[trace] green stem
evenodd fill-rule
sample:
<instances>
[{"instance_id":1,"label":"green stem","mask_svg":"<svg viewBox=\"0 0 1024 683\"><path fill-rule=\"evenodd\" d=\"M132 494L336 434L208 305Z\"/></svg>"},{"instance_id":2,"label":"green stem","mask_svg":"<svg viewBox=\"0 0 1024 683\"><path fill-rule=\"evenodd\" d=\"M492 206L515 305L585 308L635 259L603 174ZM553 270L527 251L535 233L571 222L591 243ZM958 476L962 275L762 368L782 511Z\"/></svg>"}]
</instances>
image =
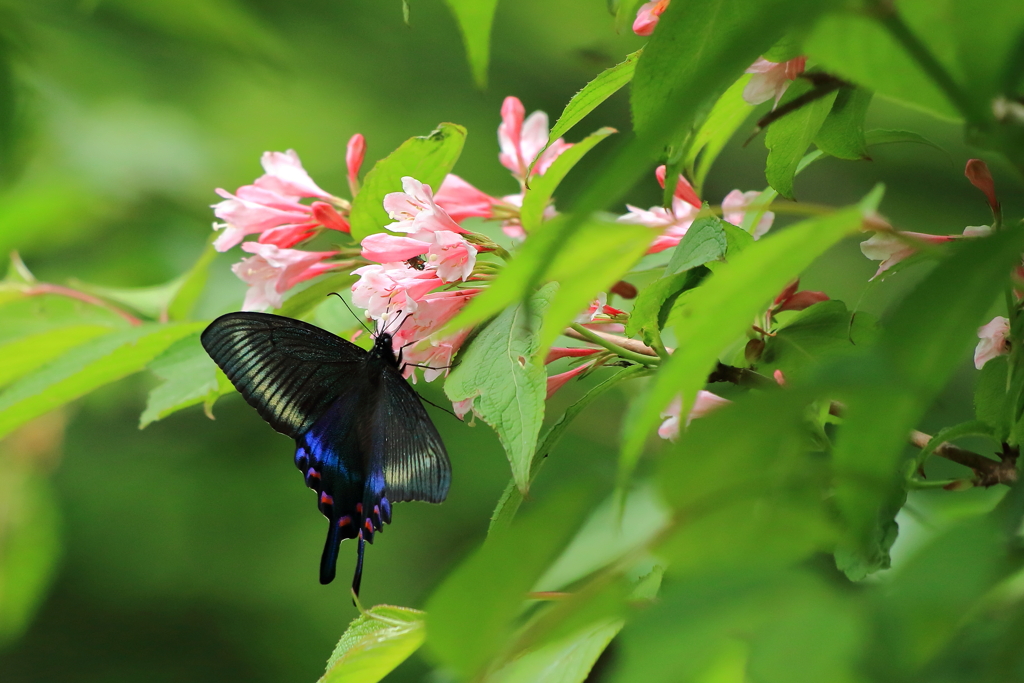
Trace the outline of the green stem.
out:
<instances>
[{"instance_id":1,"label":"green stem","mask_svg":"<svg viewBox=\"0 0 1024 683\"><path fill-rule=\"evenodd\" d=\"M921 480L914 478L909 481L908 484L909 488L913 489L922 490L942 488L965 481L961 479L935 480Z\"/></svg>"},{"instance_id":2,"label":"green stem","mask_svg":"<svg viewBox=\"0 0 1024 683\"><path fill-rule=\"evenodd\" d=\"M596 334L578 323L571 323L570 327L589 341L598 345L614 353L620 357L647 366L656 365L660 363L660 359L649 356L642 355L626 349Z\"/></svg>"}]
</instances>

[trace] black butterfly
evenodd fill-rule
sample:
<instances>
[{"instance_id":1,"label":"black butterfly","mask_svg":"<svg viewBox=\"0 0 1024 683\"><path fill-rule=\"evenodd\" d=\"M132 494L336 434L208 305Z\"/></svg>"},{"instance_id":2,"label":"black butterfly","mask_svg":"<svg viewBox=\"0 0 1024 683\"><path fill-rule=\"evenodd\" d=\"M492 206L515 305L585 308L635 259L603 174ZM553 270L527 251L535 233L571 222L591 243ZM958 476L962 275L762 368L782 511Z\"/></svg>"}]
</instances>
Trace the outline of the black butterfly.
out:
<instances>
[{"instance_id":1,"label":"black butterfly","mask_svg":"<svg viewBox=\"0 0 1024 683\"><path fill-rule=\"evenodd\" d=\"M318 507L330 522L320 567L320 583L333 581L340 542L346 539L359 537L358 556L352 588L359 595L365 541L372 543L374 533L390 522L392 503L416 500L439 503L445 499L450 485L450 465L444 445L416 393L402 376L402 354L393 351L391 333L379 332L369 352L318 327L293 319L269 314L242 312L225 314L211 323L200 337L205 349L242 395L274 429L296 440L295 464L304 474L306 485L319 494Z\"/></svg>"}]
</instances>

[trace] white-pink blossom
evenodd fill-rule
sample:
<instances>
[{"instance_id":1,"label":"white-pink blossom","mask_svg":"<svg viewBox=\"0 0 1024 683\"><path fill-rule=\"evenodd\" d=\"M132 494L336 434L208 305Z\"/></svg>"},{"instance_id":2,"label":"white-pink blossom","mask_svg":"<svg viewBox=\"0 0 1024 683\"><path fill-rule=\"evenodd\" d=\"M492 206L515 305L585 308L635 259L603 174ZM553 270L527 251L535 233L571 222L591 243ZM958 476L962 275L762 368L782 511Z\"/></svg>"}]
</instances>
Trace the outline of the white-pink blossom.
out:
<instances>
[{"instance_id":1,"label":"white-pink blossom","mask_svg":"<svg viewBox=\"0 0 1024 683\"><path fill-rule=\"evenodd\" d=\"M1008 318L1001 316L996 316L988 323L978 329L978 336L980 340L975 350L974 361L976 368L980 370L988 361L996 357L1009 353L1009 342L1010 326Z\"/></svg>"},{"instance_id":2,"label":"white-pink blossom","mask_svg":"<svg viewBox=\"0 0 1024 683\"><path fill-rule=\"evenodd\" d=\"M265 152L261 159L261 163L266 173L254 182L256 186L281 195L297 198L302 197L314 197L324 199L331 199L331 195L320 188L311 178L303 167L297 153L292 149L285 152Z\"/></svg>"},{"instance_id":3,"label":"white-pink blossom","mask_svg":"<svg viewBox=\"0 0 1024 683\"><path fill-rule=\"evenodd\" d=\"M383 205L388 214L395 222L385 226L388 230L413 234L417 238L419 233L425 233L440 230L447 230L458 233L467 233L435 201L430 187L409 176L402 177L403 192L396 192L385 195Z\"/></svg>"},{"instance_id":4,"label":"white-pink blossom","mask_svg":"<svg viewBox=\"0 0 1024 683\"><path fill-rule=\"evenodd\" d=\"M459 234L444 230L432 232L432 242L429 246L427 253L427 264L435 268L438 276L445 284L461 280L466 281L472 273L476 263L477 249Z\"/></svg>"},{"instance_id":5,"label":"white-pink blossom","mask_svg":"<svg viewBox=\"0 0 1024 683\"><path fill-rule=\"evenodd\" d=\"M730 403L730 400L720 397L706 390L699 390L685 423L687 427L693 420L705 415L714 410ZM661 438L674 441L678 438L680 427L681 398L677 396L661 415L664 421L658 430L658 434Z\"/></svg>"},{"instance_id":6,"label":"white-pink blossom","mask_svg":"<svg viewBox=\"0 0 1024 683\"><path fill-rule=\"evenodd\" d=\"M492 218L492 206L501 201L481 191L457 175L448 174L434 196L435 203L443 209L454 221L459 222L471 217Z\"/></svg>"},{"instance_id":7,"label":"white-pink blossom","mask_svg":"<svg viewBox=\"0 0 1024 683\"><path fill-rule=\"evenodd\" d=\"M749 104L756 105L773 98L776 106L790 84L804 71L806 63L806 57L799 57L779 63L769 61L763 58L758 58L745 72L753 74L744 89L742 95L743 99Z\"/></svg>"},{"instance_id":8,"label":"white-pink blossom","mask_svg":"<svg viewBox=\"0 0 1024 683\"><path fill-rule=\"evenodd\" d=\"M662 233L652 243L646 252L650 254L657 253L676 246L691 226L699 211L691 204L677 197L673 197L671 211L659 205L646 210L631 205L627 205L628 212L617 218L617 222L628 224L635 224L661 229Z\"/></svg>"},{"instance_id":9,"label":"white-pink blossom","mask_svg":"<svg viewBox=\"0 0 1024 683\"><path fill-rule=\"evenodd\" d=\"M560 138L548 145L549 134L548 117L544 111L536 111L524 120L525 109L521 101L513 95L505 98L501 110L502 122L497 130L500 149L499 160L520 182L525 182L527 175L542 175L559 156L573 145Z\"/></svg>"},{"instance_id":10,"label":"white-pink blossom","mask_svg":"<svg viewBox=\"0 0 1024 683\"><path fill-rule=\"evenodd\" d=\"M990 226L968 226L961 235L935 235L905 231L876 231L874 235L860 245L862 253L869 259L881 261L878 269L871 279L874 279L895 265L916 253L921 246L928 244L942 244L966 237L977 237L987 235L991 230Z\"/></svg>"},{"instance_id":11,"label":"white-pink blossom","mask_svg":"<svg viewBox=\"0 0 1024 683\"><path fill-rule=\"evenodd\" d=\"M743 192L737 189L727 194L722 201L723 218L731 224L739 226L743 223L746 213L751 205L756 203L761 193L757 191ZM775 213L765 210L751 233L755 241L768 232L774 222Z\"/></svg>"},{"instance_id":12,"label":"white-pink blossom","mask_svg":"<svg viewBox=\"0 0 1024 683\"><path fill-rule=\"evenodd\" d=\"M337 252L315 252L291 249L283 249L271 244L264 244L256 242L245 242L241 249L254 255L232 266L233 273L249 285L243 305L243 311L262 310L281 307L283 293L300 282L313 278L335 267L333 263L323 263L324 259L334 256Z\"/></svg>"},{"instance_id":13,"label":"white-pink blossom","mask_svg":"<svg viewBox=\"0 0 1024 683\"><path fill-rule=\"evenodd\" d=\"M397 263L372 264L353 270L360 278L352 287L352 300L354 305L366 309L371 318L383 320L400 310L409 313L416 310L418 300L432 290L444 284L433 270L418 270L403 262Z\"/></svg>"}]
</instances>

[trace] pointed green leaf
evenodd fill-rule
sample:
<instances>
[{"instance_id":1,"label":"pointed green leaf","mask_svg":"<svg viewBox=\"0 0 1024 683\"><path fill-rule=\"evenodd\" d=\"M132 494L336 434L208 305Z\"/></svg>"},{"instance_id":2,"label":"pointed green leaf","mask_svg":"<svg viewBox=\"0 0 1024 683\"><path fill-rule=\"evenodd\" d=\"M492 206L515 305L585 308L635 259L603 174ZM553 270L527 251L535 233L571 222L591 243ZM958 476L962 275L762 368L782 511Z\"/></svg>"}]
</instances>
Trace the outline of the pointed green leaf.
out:
<instances>
[{"instance_id":1,"label":"pointed green leaf","mask_svg":"<svg viewBox=\"0 0 1024 683\"><path fill-rule=\"evenodd\" d=\"M608 98L632 80L636 63L642 51L642 49L628 55L623 62L605 70L572 97L549 133L549 143L564 135Z\"/></svg>"},{"instance_id":2,"label":"pointed green leaf","mask_svg":"<svg viewBox=\"0 0 1024 683\"><path fill-rule=\"evenodd\" d=\"M751 76L745 73L727 90L721 95L697 131L682 162L681 168L693 168L693 184L699 195L707 175L720 152L753 111L753 106L747 103L742 96L743 91Z\"/></svg>"},{"instance_id":3,"label":"pointed green leaf","mask_svg":"<svg viewBox=\"0 0 1024 683\"><path fill-rule=\"evenodd\" d=\"M375 683L381 680L416 651L425 640L424 612L408 608L385 605L377 605L356 617L343 634L329 660L326 672L318 683Z\"/></svg>"},{"instance_id":4,"label":"pointed green leaf","mask_svg":"<svg viewBox=\"0 0 1024 683\"><path fill-rule=\"evenodd\" d=\"M391 222L382 205L385 194L402 191L402 177L410 176L427 185L429 185L435 193L460 156L466 135L466 128L455 124L443 123L428 136L410 138L387 157L378 161L365 177L359 193L353 200L350 221L353 240L359 241L368 235L382 231L385 225Z\"/></svg>"},{"instance_id":5,"label":"pointed green leaf","mask_svg":"<svg viewBox=\"0 0 1024 683\"><path fill-rule=\"evenodd\" d=\"M196 261L184 277L166 310L169 320L179 321L188 319L206 284L210 266L219 253L213 248L214 234Z\"/></svg>"},{"instance_id":6,"label":"pointed green leaf","mask_svg":"<svg viewBox=\"0 0 1024 683\"><path fill-rule=\"evenodd\" d=\"M865 116L873 96L871 91L861 88L852 88L844 87L839 90L831 110L814 139L814 144L825 153L838 158L853 160L860 160L868 158L864 127Z\"/></svg>"},{"instance_id":7,"label":"pointed green leaf","mask_svg":"<svg viewBox=\"0 0 1024 683\"><path fill-rule=\"evenodd\" d=\"M797 168L829 113L836 96L835 91L808 103L769 124L764 142L769 151L765 174L770 185L781 195L794 200L793 183ZM805 82L796 82L788 89L780 105L784 105L811 91L812 86Z\"/></svg>"},{"instance_id":8,"label":"pointed green leaf","mask_svg":"<svg viewBox=\"0 0 1024 683\"><path fill-rule=\"evenodd\" d=\"M164 381L149 392L146 408L140 418L140 429L177 411L205 401L211 393L218 394L217 367L201 345L198 333L177 341L149 364L148 369Z\"/></svg>"},{"instance_id":9,"label":"pointed green leaf","mask_svg":"<svg viewBox=\"0 0 1024 683\"><path fill-rule=\"evenodd\" d=\"M572 168L598 143L616 131L612 128L605 127L600 129L563 152L547 170L543 175L532 177L525 194L520 214L523 228L527 233L537 228L542 221L544 212L552 198L555 190Z\"/></svg>"},{"instance_id":10,"label":"pointed green leaf","mask_svg":"<svg viewBox=\"0 0 1024 683\"><path fill-rule=\"evenodd\" d=\"M490 39L493 20L499 0L445 0L455 17L460 29L475 84L481 89L486 88L490 46Z\"/></svg>"},{"instance_id":11,"label":"pointed green leaf","mask_svg":"<svg viewBox=\"0 0 1024 683\"><path fill-rule=\"evenodd\" d=\"M546 383L546 370L531 361L539 345L537 332L540 321L554 294L556 285L548 285L531 299L529 310L522 304L508 308L483 329L460 355L460 362L445 381L445 394L454 402L475 398L473 411L495 430L507 454L517 486L524 494L529 488L530 467L543 418Z\"/></svg>"},{"instance_id":12,"label":"pointed green leaf","mask_svg":"<svg viewBox=\"0 0 1024 683\"><path fill-rule=\"evenodd\" d=\"M101 325L71 325L21 337L13 341L0 345L0 358L4 359L0 367L0 388L59 357L73 348L101 335L111 332L113 328Z\"/></svg>"},{"instance_id":13,"label":"pointed green leaf","mask_svg":"<svg viewBox=\"0 0 1024 683\"><path fill-rule=\"evenodd\" d=\"M150 361L179 339L199 331L205 327L205 323L147 324L96 338L79 346L35 372L20 379L0 394L0 437L4 436L23 423L85 394L99 387L142 370Z\"/></svg>"},{"instance_id":14,"label":"pointed green leaf","mask_svg":"<svg viewBox=\"0 0 1024 683\"><path fill-rule=\"evenodd\" d=\"M568 637L544 645L521 656L488 678L489 683L583 683L601 654L625 623L620 620L602 621Z\"/></svg>"},{"instance_id":15,"label":"pointed green leaf","mask_svg":"<svg viewBox=\"0 0 1024 683\"><path fill-rule=\"evenodd\" d=\"M724 258L728 247L726 234L722 226L723 222L720 218L713 216L708 216L695 220L674 250L665 270L665 276L673 275L706 263Z\"/></svg>"},{"instance_id":16,"label":"pointed green leaf","mask_svg":"<svg viewBox=\"0 0 1024 683\"><path fill-rule=\"evenodd\" d=\"M780 233L768 235L724 264L700 287L689 292L685 310L676 326L678 348L669 360L661 366L647 394L642 397L626 428L620 473L623 483L632 471L648 436L658 424L660 413L677 394L682 396L682 414L686 414L723 349L743 335L754 319L780 291L832 245L861 227L863 213L860 207L851 207L830 215L804 221Z\"/></svg>"}]
</instances>

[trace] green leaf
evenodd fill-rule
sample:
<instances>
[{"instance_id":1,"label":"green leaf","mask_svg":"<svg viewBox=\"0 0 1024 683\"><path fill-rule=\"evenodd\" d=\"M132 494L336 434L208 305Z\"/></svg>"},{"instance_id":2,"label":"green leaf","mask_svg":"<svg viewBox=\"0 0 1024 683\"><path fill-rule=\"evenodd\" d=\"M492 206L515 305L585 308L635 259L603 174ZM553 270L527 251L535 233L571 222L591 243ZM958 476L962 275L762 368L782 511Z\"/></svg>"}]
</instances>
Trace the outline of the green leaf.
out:
<instances>
[{"instance_id":1,"label":"green leaf","mask_svg":"<svg viewBox=\"0 0 1024 683\"><path fill-rule=\"evenodd\" d=\"M682 293L697 287L710 272L705 268L696 268L670 276L660 278L641 290L635 302L625 329L626 335L630 337L641 333L645 343L650 345L654 339L655 333L664 328L673 304Z\"/></svg>"},{"instance_id":2,"label":"green leaf","mask_svg":"<svg viewBox=\"0 0 1024 683\"><path fill-rule=\"evenodd\" d=\"M205 323L183 323L179 324L147 324L96 338L77 347L48 365L10 385L0 396L0 437L4 436L23 423L85 394L99 387L139 371L174 342L205 327Z\"/></svg>"},{"instance_id":3,"label":"green leaf","mask_svg":"<svg viewBox=\"0 0 1024 683\"><path fill-rule=\"evenodd\" d=\"M745 212L741 227L743 231L751 235L765 213L769 210L768 208L778 195L774 188L769 186L759 194L752 204L763 208ZM800 174L807 166L824 156L823 152L817 149L806 154L797 166L796 175Z\"/></svg>"},{"instance_id":4,"label":"green leaf","mask_svg":"<svg viewBox=\"0 0 1024 683\"><path fill-rule=\"evenodd\" d=\"M319 683L375 683L381 680L416 651L425 640L424 612L408 608L385 605L378 605L360 614L352 621L339 641L328 662L326 673L319 679Z\"/></svg>"},{"instance_id":5,"label":"green leaf","mask_svg":"<svg viewBox=\"0 0 1024 683\"><path fill-rule=\"evenodd\" d=\"M869 147L877 145L900 143L913 143L925 145L941 152L952 162L952 157L949 152L940 146L921 135L912 131L898 130L874 129L866 133L866 142Z\"/></svg>"},{"instance_id":6,"label":"green leaf","mask_svg":"<svg viewBox=\"0 0 1024 683\"><path fill-rule=\"evenodd\" d=\"M612 128L605 127L600 129L563 152L552 164L543 175L532 177L526 190L520 214L523 228L527 233L535 230L542 223L544 211L551 200L555 190L571 169L598 143L616 131Z\"/></svg>"},{"instance_id":7,"label":"green leaf","mask_svg":"<svg viewBox=\"0 0 1024 683\"><path fill-rule=\"evenodd\" d=\"M1011 428L1013 424L1012 413L1007 387L1008 358L998 357L987 361L979 373L974 396L975 415L978 420L988 425L996 441L1005 442L1009 437Z\"/></svg>"},{"instance_id":8,"label":"green leaf","mask_svg":"<svg viewBox=\"0 0 1024 683\"><path fill-rule=\"evenodd\" d=\"M1021 52L1024 35L1024 13L1016 0L992 0L982 3L961 0L949 3L950 12L943 19L947 27L952 30L957 62L963 73L963 84L980 101L989 102L995 95L1013 93L1020 84L1017 80L1021 74Z\"/></svg>"},{"instance_id":9,"label":"green leaf","mask_svg":"<svg viewBox=\"0 0 1024 683\"><path fill-rule=\"evenodd\" d=\"M495 430L507 454L517 486L525 494L529 487L530 466L543 418L546 387L546 371L531 360L538 347L537 327L554 294L556 285L548 285L532 298L529 310L523 305L513 306L503 312L483 329L460 356L460 362L445 381L445 393L454 403L475 397L473 411Z\"/></svg>"},{"instance_id":10,"label":"green leaf","mask_svg":"<svg viewBox=\"0 0 1024 683\"><path fill-rule=\"evenodd\" d=\"M60 497L46 477L32 471L17 459L9 457L0 457L0 524L0 631L0 644L9 644L25 631L31 622L32 617L47 595L47 590L56 573L58 561L61 554L60 521L60 507L52 502Z\"/></svg>"},{"instance_id":11,"label":"green leaf","mask_svg":"<svg viewBox=\"0 0 1024 683\"><path fill-rule=\"evenodd\" d=\"M125 306L144 316L155 320L165 311L182 284L183 278L179 277L165 284L150 287L130 288L116 288L90 284L75 280L70 281L74 288L97 296L119 305Z\"/></svg>"},{"instance_id":12,"label":"green leaf","mask_svg":"<svg viewBox=\"0 0 1024 683\"><path fill-rule=\"evenodd\" d=\"M709 216L695 220L674 250L665 270L665 275L670 276L713 261L721 260L725 256L728 246L726 234L722 226L723 222L719 217Z\"/></svg>"},{"instance_id":13,"label":"green leaf","mask_svg":"<svg viewBox=\"0 0 1024 683\"><path fill-rule=\"evenodd\" d=\"M556 591L561 590L622 558L635 556L670 523L670 511L655 488L648 484L639 486L628 494L623 505L618 496L612 495L595 508L583 525L556 560L538 581L534 591Z\"/></svg>"},{"instance_id":14,"label":"green leaf","mask_svg":"<svg viewBox=\"0 0 1024 683\"><path fill-rule=\"evenodd\" d=\"M468 680L478 673L507 642L529 591L553 559L561 550L591 501L591 494L576 487L569 487L538 501L537 505L510 527L488 537L487 541L447 576L427 602L428 650L435 660Z\"/></svg>"},{"instance_id":15,"label":"green leaf","mask_svg":"<svg viewBox=\"0 0 1024 683\"><path fill-rule=\"evenodd\" d=\"M0 367L0 388L59 357L71 349L101 335L112 332L112 327L88 324L65 326L34 334L30 334L0 345L0 358L4 359Z\"/></svg>"},{"instance_id":16,"label":"green leaf","mask_svg":"<svg viewBox=\"0 0 1024 683\"><path fill-rule=\"evenodd\" d=\"M559 283L559 288L544 317L537 357L541 362L550 347L579 313L585 309L598 293L606 291L623 277L643 256L653 237L651 230L645 227L594 221L573 234L553 262L547 277Z\"/></svg>"},{"instance_id":17,"label":"green leaf","mask_svg":"<svg viewBox=\"0 0 1024 683\"><path fill-rule=\"evenodd\" d=\"M473 299L447 326L448 331L478 324L528 296L534 283L543 280L559 281L560 291L545 320L539 350L544 350L562 331L567 323L584 308L596 294L620 279L643 253L656 232L642 226L618 224L594 220L576 226L564 216L543 223L517 251L515 257L486 291Z\"/></svg>"},{"instance_id":18,"label":"green leaf","mask_svg":"<svg viewBox=\"0 0 1024 683\"><path fill-rule=\"evenodd\" d=\"M211 395L220 396L216 372L217 366L202 347L198 333L177 341L149 364L148 369L164 381L150 392L145 409L140 418L140 429L177 411L193 405L205 402Z\"/></svg>"},{"instance_id":19,"label":"green leaf","mask_svg":"<svg viewBox=\"0 0 1024 683\"><path fill-rule=\"evenodd\" d=\"M877 320L869 312L849 312L844 303L836 300L829 300L814 305L795 314L779 327L774 336L768 338L759 365L759 371L763 374L771 374L776 369L781 370L789 380L805 375L824 360L859 347L863 348L875 341L878 333Z\"/></svg>"},{"instance_id":20,"label":"green leaf","mask_svg":"<svg viewBox=\"0 0 1024 683\"><path fill-rule=\"evenodd\" d=\"M544 645L521 656L488 678L489 683L583 683L601 654L624 625L619 619L598 623L566 638Z\"/></svg>"},{"instance_id":21,"label":"green leaf","mask_svg":"<svg viewBox=\"0 0 1024 683\"><path fill-rule=\"evenodd\" d=\"M888 321L872 354L866 357L861 365L842 374L851 384L844 399L847 405L843 427L838 433L834 455L839 478L836 488L836 501L861 548L870 547L878 518L878 509L904 481L898 466L910 430L914 427L976 341L975 333L991 304L1008 281L1008 274L1024 248L1024 232L1006 229L991 236L958 243L953 255L942 262L886 317Z\"/></svg>"},{"instance_id":22,"label":"green leaf","mask_svg":"<svg viewBox=\"0 0 1024 683\"><path fill-rule=\"evenodd\" d=\"M350 273L336 273L320 279L305 289L291 296L283 302L282 307L274 311L275 314L294 318L303 318L312 313L315 308L326 301L332 293L348 290L358 278Z\"/></svg>"},{"instance_id":23,"label":"green leaf","mask_svg":"<svg viewBox=\"0 0 1024 683\"><path fill-rule=\"evenodd\" d=\"M196 261L180 282L180 285L166 309L169 320L176 321L185 320L189 318L206 284L210 266L218 254L212 244L217 235L212 235L204 249Z\"/></svg>"},{"instance_id":24,"label":"green leaf","mask_svg":"<svg viewBox=\"0 0 1024 683\"><path fill-rule=\"evenodd\" d=\"M868 159L864 127L865 117L873 95L871 91L860 88L843 87L839 90L831 110L814 139L814 144L825 153L838 158L853 160Z\"/></svg>"},{"instance_id":25,"label":"green leaf","mask_svg":"<svg viewBox=\"0 0 1024 683\"><path fill-rule=\"evenodd\" d=\"M754 108L743 99L742 93L750 78L750 74L744 74L720 96L696 133L682 162L682 168L693 168L692 176L694 187L700 196L706 177L718 155L740 126L747 120Z\"/></svg>"},{"instance_id":26,"label":"green leaf","mask_svg":"<svg viewBox=\"0 0 1024 683\"><path fill-rule=\"evenodd\" d=\"M863 15L850 13L836 13L823 17L804 41L804 50L808 57L829 72L906 105L946 119L959 119L960 115L933 81L921 71L917 64L891 36L879 22Z\"/></svg>"},{"instance_id":27,"label":"green leaf","mask_svg":"<svg viewBox=\"0 0 1024 683\"><path fill-rule=\"evenodd\" d=\"M632 80L636 63L642 51L642 49L630 54L620 63L602 72L571 98L551 130L549 136L549 143L564 135L608 98Z\"/></svg>"},{"instance_id":28,"label":"green leaf","mask_svg":"<svg viewBox=\"0 0 1024 683\"><path fill-rule=\"evenodd\" d=\"M530 476L531 483L536 477L540 468L555 448L574 419L596 399L614 386L625 380L639 376L648 371L644 366L634 365L624 369L590 389L586 394L570 407L549 428L542 438L531 463ZM513 478L506 487L492 514L487 534L507 528L511 523L524 499Z\"/></svg>"},{"instance_id":29,"label":"green leaf","mask_svg":"<svg viewBox=\"0 0 1024 683\"><path fill-rule=\"evenodd\" d=\"M454 15L461 32L474 81L480 89L486 88L490 46L490 35L498 0L446 0L447 5Z\"/></svg>"},{"instance_id":30,"label":"green leaf","mask_svg":"<svg viewBox=\"0 0 1024 683\"><path fill-rule=\"evenodd\" d=\"M765 174L770 185L781 195L789 199L794 199L793 183L797 167L822 126L836 98L837 93L833 92L814 100L787 114L769 125L765 138L765 144L769 151ZM789 87L779 106L782 106L811 91L813 87L810 83L799 81Z\"/></svg>"},{"instance_id":31,"label":"green leaf","mask_svg":"<svg viewBox=\"0 0 1024 683\"><path fill-rule=\"evenodd\" d=\"M682 396L682 415L689 411L698 390L704 386L707 376L725 347L743 335L755 318L780 291L832 245L861 226L864 208L852 207L833 214L804 221L782 232L768 235L724 264L700 287L689 293L685 311L676 327L678 348L669 360L662 364L647 393L642 397L626 430L620 466L620 483L624 483L634 468L646 440L659 422L659 414L677 394Z\"/></svg>"},{"instance_id":32,"label":"green leaf","mask_svg":"<svg viewBox=\"0 0 1024 683\"><path fill-rule=\"evenodd\" d=\"M382 205L384 196L389 193L402 191L402 177L409 176L437 190L460 156L466 136L466 128L455 124L443 123L428 136L410 138L387 157L378 161L365 177L359 193L353 200L350 221L353 240L358 242L368 235L382 231L384 227L390 220Z\"/></svg>"}]
</instances>

